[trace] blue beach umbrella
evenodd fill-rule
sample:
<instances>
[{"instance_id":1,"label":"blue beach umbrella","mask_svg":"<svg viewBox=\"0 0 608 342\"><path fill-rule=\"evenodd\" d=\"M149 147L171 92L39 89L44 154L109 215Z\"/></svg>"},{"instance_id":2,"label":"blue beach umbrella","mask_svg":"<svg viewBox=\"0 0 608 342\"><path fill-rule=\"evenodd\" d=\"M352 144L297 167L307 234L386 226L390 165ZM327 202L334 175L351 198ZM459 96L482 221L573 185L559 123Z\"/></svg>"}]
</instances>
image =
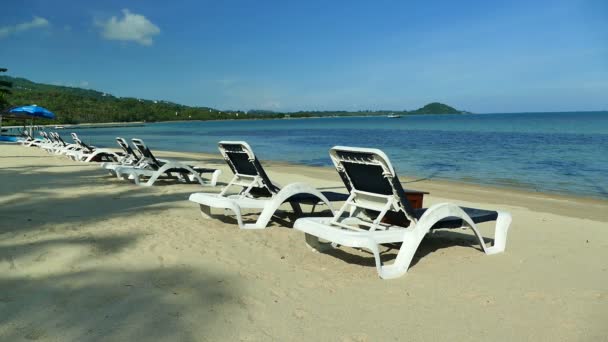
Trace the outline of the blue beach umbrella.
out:
<instances>
[{"instance_id":1,"label":"blue beach umbrella","mask_svg":"<svg viewBox=\"0 0 608 342\"><path fill-rule=\"evenodd\" d=\"M35 105L24 106L16 107L12 108L8 111L9 115L15 116L19 116L32 118L55 119L55 114L50 111L46 108Z\"/></svg>"}]
</instances>

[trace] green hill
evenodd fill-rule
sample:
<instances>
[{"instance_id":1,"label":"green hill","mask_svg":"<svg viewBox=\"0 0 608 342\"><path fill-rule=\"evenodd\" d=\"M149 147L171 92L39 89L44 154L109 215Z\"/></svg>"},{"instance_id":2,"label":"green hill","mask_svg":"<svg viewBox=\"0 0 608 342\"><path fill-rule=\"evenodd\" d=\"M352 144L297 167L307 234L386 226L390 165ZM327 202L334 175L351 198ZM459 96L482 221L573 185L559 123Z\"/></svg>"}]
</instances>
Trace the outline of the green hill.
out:
<instances>
[{"instance_id":1,"label":"green hill","mask_svg":"<svg viewBox=\"0 0 608 342\"><path fill-rule=\"evenodd\" d=\"M434 102L428 104L423 107L413 111L408 112L411 114L462 114L467 112L458 110L450 106L438 102Z\"/></svg>"},{"instance_id":2,"label":"green hill","mask_svg":"<svg viewBox=\"0 0 608 342\"><path fill-rule=\"evenodd\" d=\"M11 106L34 104L48 108L57 114L57 119L51 123L62 124L120 122L144 121L148 122L161 121L192 120L261 119L289 117L293 118L327 116L384 116L391 113L404 115L413 114L441 114L464 113L447 105L438 103L432 103L414 111L396 111L388 110L347 112L349 111L302 111L287 113L283 113L264 110L238 111L222 111L208 107L193 107L177 104L170 101L117 97L110 94L94 90L37 83L26 79L7 76L0 76L0 81L12 82L11 93L5 96ZM39 124L45 124L44 120L40 120Z\"/></svg>"},{"instance_id":3,"label":"green hill","mask_svg":"<svg viewBox=\"0 0 608 342\"><path fill-rule=\"evenodd\" d=\"M144 121L198 120L237 119L246 113L237 111L225 112L207 107L190 107L162 100L149 100L133 98L123 98L99 91L79 88L36 83L23 78L16 78L5 76L0 76L0 80L8 81L13 83L11 94L7 95L7 99L12 106L34 104L48 108L58 115L54 123L64 123L68 124L79 123L121 122Z\"/></svg>"}]
</instances>

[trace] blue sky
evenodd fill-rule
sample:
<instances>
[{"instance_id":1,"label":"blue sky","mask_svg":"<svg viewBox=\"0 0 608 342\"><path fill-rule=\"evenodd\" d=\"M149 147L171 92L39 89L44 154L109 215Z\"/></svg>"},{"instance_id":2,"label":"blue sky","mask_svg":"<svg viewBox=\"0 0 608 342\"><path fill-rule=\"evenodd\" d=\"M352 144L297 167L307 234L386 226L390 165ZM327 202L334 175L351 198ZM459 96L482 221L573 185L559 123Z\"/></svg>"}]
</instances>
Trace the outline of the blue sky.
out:
<instances>
[{"instance_id":1,"label":"blue sky","mask_svg":"<svg viewBox=\"0 0 608 342\"><path fill-rule=\"evenodd\" d=\"M323 110L414 109L434 100L475 112L565 111L608 109L608 1L480 1L316 1L193 1L151 1L3 0L0 13L0 66L9 68L9 75L24 77L39 82L88 87L121 96L169 100L189 105L212 106L220 109Z\"/></svg>"}]
</instances>

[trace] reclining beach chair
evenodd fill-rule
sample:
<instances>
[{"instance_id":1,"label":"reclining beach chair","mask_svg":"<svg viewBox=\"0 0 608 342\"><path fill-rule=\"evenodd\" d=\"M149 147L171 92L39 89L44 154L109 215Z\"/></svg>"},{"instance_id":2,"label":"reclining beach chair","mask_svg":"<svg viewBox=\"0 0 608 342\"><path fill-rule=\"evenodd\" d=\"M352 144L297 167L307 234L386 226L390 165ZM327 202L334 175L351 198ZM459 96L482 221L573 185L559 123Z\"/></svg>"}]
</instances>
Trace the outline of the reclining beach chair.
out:
<instances>
[{"instance_id":1,"label":"reclining beach chair","mask_svg":"<svg viewBox=\"0 0 608 342\"><path fill-rule=\"evenodd\" d=\"M53 147L46 149L51 153L58 154L59 152L64 150L68 145L61 137L57 132L49 132L49 136L51 137L54 142Z\"/></svg>"},{"instance_id":2,"label":"reclining beach chair","mask_svg":"<svg viewBox=\"0 0 608 342\"><path fill-rule=\"evenodd\" d=\"M70 151L74 151L79 149L79 146L76 144L69 144L64 141L60 135L56 132L49 132L47 136L52 140L52 143L41 147L46 150L50 153L59 154L64 154Z\"/></svg>"},{"instance_id":3,"label":"reclining beach chair","mask_svg":"<svg viewBox=\"0 0 608 342\"><path fill-rule=\"evenodd\" d=\"M49 153L58 154L58 151L61 151L69 145L63 141L57 132L41 132L40 134L47 140L37 146Z\"/></svg>"},{"instance_id":4,"label":"reclining beach chair","mask_svg":"<svg viewBox=\"0 0 608 342\"><path fill-rule=\"evenodd\" d=\"M35 146L40 148L48 152L50 152L56 145L57 147L57 143L51 133L48 133L44 131L39 132L39 133L42 138L38 143L32 143L31 147L32 146Z\"/></svg>"},{"instance_id":5,"label":"reclining beach chair","mask_svg":"<svg viewBox=\"0 0 608 342\"><path fill-rule=\"evenodd\" d=\"M240 229L262 229L266 228L270 220L279 207L284 203L289 203L297 215L302 215L300 204L306 204L313 205L313 210L317 204L325 204L333 212L330 201L344 201L349 196L334 192L322 192L305 183L293 183L281 188L271 181L249 145L245 142L239 141L220 141L219 146L220 152L234 174L232 180L222 190L219 194L203 193L195 193L190 195L189 200L199 204L203 217L208 218L212 217L211 208L223 209L226 214L232 211L236 217ZM243 223L242 209L251 209L262 210L255 223ZM228 195L228 190L234 186L242 188L238 194Z\"/></svg>"},{"instance_id":6,"label":"reclining beach chair","mask_svg":"<svg viewBox=\"0 0 608 342\"><path fill-rule=\"evenodd\" d=\"M427 209L412 209L396 174L387 156L381 151L376 149L345 147L335 147L330 150L331 159L350 193L349 197L342 208L331 218L302 218L295 221L294 228L306 233L306 241L312 248L320 251L339 245L367 249L372 252L379 277L386 279L395 278L405 274L419 245L426 234L434 229L447 228L471 228L478 239L484 252L489 255L503 252L506 244L507 232L511 222L510 213L461 207L448 203L437 204ZM402 243L396 258L392 265L383 265L380 256L380 245ZM496 221L493 246L487 246L475 224ZM319 239L327 241L322 243Z\"/></svg>"},{"instance_id":7,"label":"reclining beach chair","mask_svg":"<svg viewBox=\"0 0 608 342\"><path fill-rule=\"evenodd\" d=\"M26 146L34 146L39 148L43 148L43 147L54 143L49 137L47 133L44 131L40 131L39 134L42 138L43 139L35 139L27 143Z\"/></svg>"},{"instance_id":8,"label":"reclining beach chair","mask_svg":"<svg viewBox=\"0 0 608 342\"><path fill-rule=\"evenodd\" d=\"M27 129L22 132L22 134L25 138L25 139L21 141L22 146L28 146L26 147L37 146L45 141L43 140L45 139L34 138Z\"/></svg>"},{"instance_id":9,"label":"reclining beach chair","mask_svg":"<svg viewBox=\"0 0 608 342\"><path fill-rule=\"evenodd\" d=\"M147 186L151 186L155 183L157 179L173 179L184 182L191 182L196 181L204 186L215 186L221 173L219 169L204 168L193 166L177 161L171 160L157 159L141 139L132 139L133 144L143 158L134 165L128 166L119 166L113 169L118 178L124 178L133 179L137 185ZM211 180L207 183L201 176L206 173L212 173ZM148 178L143 184L141 178Z\"/></svg>"},{"instance_id":10,"label":"reclining beach chair","mask_svg":"<svg viewBox=\"0 0 608 342\"><path fill-rule=\"evenodd\" d=\"M119 146L123 149L124 153L120 156L118 161L114 162L105 162L101 164L101 167L109 171L111 174L116 175L115 168L124 167L132 167L136 166L139 162L143 160L143 156L137 154L131 147L124 138L116 137L116 141Z\"/></svg>"},{"instance_id":11,"label":"reclining beach chair","mask_svg":"<svg viewBox=\"0 0 608 342\"><path fill-rule=\"evenodd\" d=\"M58 132L51 132L51 134L53 134L55 138L59 143L59 145L54 151L55 154L60 154L65 155L69 152L74 151L78 151L83 150L81 146L74 142L74 143L69 144L63 140L63 139Z\"/></svg>"},{"instance_id":12,"label":"reclining beach chair","mask_svg":"<svg viewBox=\"0 0 608 342\"><path fill-rule=\"evenodd\" d=\"M39 133L46 139L43 143L37 146L49 153L53 153L54 149L61 147L59 143L56 139L53 133L53 132L43 132Z\"/></svg>"},{"instance_id":13,"label":"reclining beach chair","mask_svg":"<svg viewBox=\"0 0 608 342\"><path fill-rule=\"evenodd\" d=\"M67 152L66 155L71 158L78 161L85 162L117 162L122 155L109 149L99 148L85 144L78 136L76 133L71 133L72 138L76 144L80 147L80 149L72 151Z\"/></svg>"}]
</instances>

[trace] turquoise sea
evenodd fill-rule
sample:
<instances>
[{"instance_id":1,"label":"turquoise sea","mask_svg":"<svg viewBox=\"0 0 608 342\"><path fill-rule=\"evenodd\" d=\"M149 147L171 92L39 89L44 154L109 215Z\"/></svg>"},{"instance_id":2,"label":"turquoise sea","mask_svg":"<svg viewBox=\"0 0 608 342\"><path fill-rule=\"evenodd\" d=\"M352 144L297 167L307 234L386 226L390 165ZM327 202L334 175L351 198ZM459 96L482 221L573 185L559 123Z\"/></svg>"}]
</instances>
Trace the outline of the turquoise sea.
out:
<instances>
[{"instance_id":1,"label":"turquoise sea","mask_svg":"<svg viewBox=\"0 0 608 342\"><path fill-rule=\"evenodd\" d=\"M392 119L384 117L356 117L301 119L154 123L139 127L96 129L77 129L77 133L90 143L103 146L113 146L116 135L127 138L138 137L144 139L153 150L166 150L217 153L217 142L221 140L243 140L248 142L261 160L273 160L312 165L332 165L327 153L330 147L337 145L380 148L388 155L400 175L411 177L454 180L474 183L523 188L535 191L573 194L608 199L608 112L573 112L564 113L473 114L467 115L418 115Z\"/></svg>"}]
</instances>

